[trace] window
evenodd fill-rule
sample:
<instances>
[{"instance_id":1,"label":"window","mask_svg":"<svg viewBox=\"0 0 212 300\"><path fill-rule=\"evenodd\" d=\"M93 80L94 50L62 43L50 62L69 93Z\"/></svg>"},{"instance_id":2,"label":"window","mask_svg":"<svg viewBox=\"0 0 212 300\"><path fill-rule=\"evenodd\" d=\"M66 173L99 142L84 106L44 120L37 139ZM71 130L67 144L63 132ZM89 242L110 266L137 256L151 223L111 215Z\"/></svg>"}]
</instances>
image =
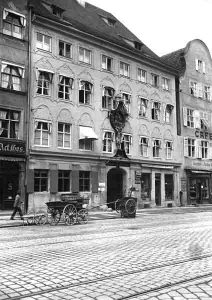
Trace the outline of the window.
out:
<instances>
[{"instance_id":1,"label":"window","mask_svg":"<svg viewBox=\"0 0 212 300\"><path fill-rule=\"evenodd\" d=\"M121 147L124 151L125 149L125 153L127 154L130 154L131 153L132 137L131 135L127 134L123 134L122 136L122 140Z\"/></svg>"},{"instance_id":2,"label":"window","mask_svg":"<svg viewBox=\"0 0 212 300\"><path fill-rule=\"evenodd\" d=\"M64 170L59 170L58 173L58 192L65 192L70 191L70 171Z\"/></svg>"},{"instance_id":3,"label":"window","mask_svg":"<svg viewBox=\"0 0 212 300\"><path fill-rule=\"evenodd\" d=\"M93 149L93 140L91 139L80 139L79 142L79 149L81 150L85 150L92 151Z\"/></svg>"},{"instance_id":4,"label":"window","mask_svg":"<svg viewBox=\"0 0 212 300\"><path fill-rule=\"evenodd\" d=\"M80 81L79 96L79 103L82 104L90 105L91 103L92 88L92 84L86 81Z\"/></svg>"},{"instance_id":5,"label":"window","mask_svg":"<svg viewBox=\"0 0 212 300\"><path fill-rule=\"evenodd\" d=\"M22 78L24 78L24 68L20 67L21 66L7 64L6 62L2 62L1 73L1 86L4 88L12 90L21 91L21 88Z\"/></svg>"},{"instance_id":6,"label":"window","mask_svg":"<svg viewBox=\"0 0 212 300\"><path fill-rule=\"evenodd\" d=\"M113 151L113 147L114 133L109 131L105 131L103 137L103 152L105 152L112 153Z\"/></svg>"},{"instance_id":7,"label":"window","mask_svg":"<svg viewBox=\"0 0 212 300\"><path fill-rule=\"evenodd\" d=\"M194 111L192 109L188 109L187 107L187 126L193 128L194 128Z\"/></svg>"},{"instance_id":8,"label":"window","mask_svg":"<svg viewBox=\"0 0 212 300\"><path fill-rule=\"evenodd\" d=\"M90 172L88 171L79 171L79 191L82 192L89 192L90 190Z\"/></svg>"},{"instance_id":9,"label":"window","mask_svg":"<svg viewBox=\"0 0 212 300\"><path fill-rule=\"evenodd\" d=\"M40 33L38 31L37 34L36 47L43 50L51 52L51 37L48 36Z\"/></svg>"},{"instance_id":10,"label":"window","mask_svg":"<svg viewBox=\"0 0 212 300\"><path fill-rule=\"evenodd\" d=\"M128 113L130 113L130 108L131 98L131 94L129 94L124 92L122 93L122 97L121 102L122 100L126 108Z\"/></svg>"},{"instance_id":11,"label":"window","mask_svg":"<svg viewBox=\"0 0 212 300\"><path fill-rule=\"evenodd\" d=\"M152 119L155 120L160 120L160 114L161 104L158 102L153 102L152 107Z\"/></svg>"},{"instance_id":12,"label":"window","mask_svg":"<svg viewBox=\"0 0 212 300\"><path fill-rule=\"evenodd\" d=\"M165 144L165 155L166 159L172 159L173 146L173 142L171 141L166 141Z\"/></svg>"},{"instance_id":13,"label":"window","mask_svg":"<svg viewBox=\"0 0 212 300\"><path fill-rule=\"evenodd\" d=\"M14 139L18 139L19 137L19 132L20 116L20 112L11 110L7 110L1 109L0 112L0 137Z\"/></svg>"},{"instance_id":14,"label":"window","mask_svg":"<svg viewBox=\"0 0 212 300\"><path fill-rule=\"evenodd\" d=\"M145 83L147 82L147 72L146 71L139 68L138 69L138 81Z\"/></svg>"},{"instance_id":15,"label":"window","mask_svg":"<svg viewBox=\"0 0 212 300\"><path fill-rule=\"evenodd\" d=\"M66 100L70 100L70 96L72 88L73 83L73 79L62 75L59 75L59 83L58 98Z\"/></svg>"},{"instance_id":16,"label":"window","mask_svg":"<svg viewBox=\"0 0 212 300\"><path fill-rule=\"evenodd\" d=\"M152 86L157 87L159 86L159 76L155 74L151 74L152 78L151 76L151 82Z\"/></svg>"},{"instance_id":17,"label":"window","mask_svg":"<svg viewBox=\"0 0 212 300\"><path fill-rule=\"evenodd\" d=\"M107 70L105 71L110 71L111 73L112 69L112 58L104 55L102 55L102 69Z\"/></svg>"},{"instance_id":18,"label":"window","mask_svg":"<svg viewBox=\"0 0 212 300\"><path fill-rule=\"evenodd\" d=\"M165 115L164 120L165 118L165 123L171 123L171 118L173 107L172 105L168 104L167 103L165 111Z\"/></svg>"},{"instance_id":19,"label":"window","mask_svg":"<svg viewBox=\"0 0 212 300\"><path fill-rule=\"evenodd\" d=\"M205 159L209 158L208 157L209 152L209 148L207 147L209 147L209 143L206 141L199 141L200 144L199 149L199 157Z\"/></svg>"},{"instance_id":20,"label":"window","mask_svg":"<svg viewBox=\"0 0 212 300\"><path fill-rule=\"evenodd\" d=\"M196 97L198 97L198 83L193 81L190 81L190 94Z\"/></svg>"},{"instance_id":21,"label":"window","mask_svg":"<svg viewBox=\"0 0 212 300\"><path fill-rule=\"evenodd\" d=\"M41 121L36 121L35 124L35 132L34 143L35 145L44 146L49 146L49 139L51 131L51 124L49 122Z\"/></svg>"},{"instance_id":22,"label":"window","mask_svg":"<svg viewBox=\"0 0 212 300\"><path fill-rule=\"evenodd\" d=\"M122 62L120 62L120 75L124 76L125 77L130 77L130 65L126 63Z\"/></svg>"},{"instance_id":23,"label":"window","mask_svg":"<svg viewBox=\"0 0 212 300\"><path fill-rule=\"evenodd\" d=\"M203 130L208 130L209 124L209 114L206 112L202 111L201 110L199 115L200 117L200 129Z\"/></svg>"},{"instance_id":24,"label":"window","mask_svg":"<svg viewBox=\"0 0 212 300\"><path fill-rule=\"evenodd\" d=\"M109 26L114 27L116 22L116 20L111 18L105 17L101 16L103 17L101 17L104 22Z\"/></svg>"},{"instance_id":25,"label":"window","mask_svg":"<svg viewBox=\"0 0 212 300\"><path fill-rule=\"evenodd\" d=\"M58 147L63 148L71 148L71 125L66 123L58 122Z\"/></svg>"},{"instance_id":26,"label":"window","mask_svg":"<svg viewBox=\"0 0 212 300\"><path fill-rule=\"evenodd\" d=\"M53 73L45 71L39 70L41 71L38 71L37 89L37 94L44 95L50 95L51 93L50 87L51 87L53 77Z\"/></svg>"},{"instance_id":27,"label":"window","mask_svg":"<svg viewBox=\"0 0 212 300\"><path fill-rule=\"evenodd\" d=\"M68 43L61 41L59 41L59 55L67 58L71 58L72 56L72 45Z\"/></svg>"},{"instance_id":28,"label":"window","mask_svg":"<svg viewBox=\"0 0 212 300\"><path fill-rule=\"evenodd\" d=\"M91 51L87 49L80 47L79 48L79 61L87 64L91 64Z\"/></svg>"},{"instance_id":29,"label":"window","mask_svg":"<svg viewBox=\"0 0 212 300\"><path fill-rule=\"evenodd\" d=\"M210 101L211 101L211 97L210 86L204 86L204 99Z\"/></svg>"},{"instance_id":30,"label":"window","mask_svg":"<svg viewBox=\"0 0 212 300\"><path fill-rule=\"evenodd\" d=\"M148 100L144 98L139 97L139 116L141 117L145 117L147 116L147 112Z\"/></svg>"},{"instance_id":31,"label":"window","mask_svg":"<svg viewBox=\"0 0 212 300\"><path fill-rule=\"evenodd\" d=\"M18 14L14 12L8 10L4 10L3 13L3 32L4 34L12 36L16 38L22 39L23 37L24 32L24 28L26 25L26 19L24 15Z\"/></svg>"},{"instance_id":32,"label":"window","mask_svg":"<svg viewBox=\"0 0 212 300\"><path fill-rule=\"evenodd\" d=\"M161 142L160 140L156 139L153 141L153 157L155 158L159 158L160 156Z\"/></svg>"},{"instance_id":33,"label":"window","mask_svg":"<svg viewBox=\"0 0 212 300\"><path fill-rule=\"evenodd\" d=\"M189 138L188 139L188 157L193 157L194 159L195 155L195 139Z\"/></svg>"},{"instance_id":34,"label":"window","mask_svg":"<svg viewBox=\"0 0 212 300\"><path fill-rule=\"evenodd\" d=\"M102 104L102 108L105 109L112 109L113 101L113 99L115 91L113 88L109 87L103 87Z\"/></svg>"},{"instance_id":35,"label":"window","mask_svg":"<svg viewBox=\"0 0 212 300\"><path fill-rule=\"evenodd\" d=\"M44 170L34 170L34 190L35 192L39 192L48 191L48 171Z\"/></svg>"},{"instance_id":36,"label":"window","mask_svg":"<svg viewBox=\"0 0 212 300\"><path fill-rule=\"evenodd\" d=\"M149 139L145 137L141 137L140 141L141 155L143 157L148 157L148 150L149 144L148 146L149 140Z\"/></svg>"},{"instance_id":37,"label":"window","mask_svg":"<svg viewBox=\"0 0 212 300\"><path fill-rule=\"evenodd\" d=\"M203 73L205 73L205 62L201 60L197 59L195 59L196 71Z\"/></svg>"},{"instance_id":38,"label":"window","mask_svg":"<svg viewBox=\"0 0 212 300\"><path fill-rule=\"evenodd\" d=\"M149 198L150 198L151 194L151 177L150 175L152 174L142 173L141 176L141 198L145 200Z\"/></svg>"},{"instance_id":39,"label":"window","mask_svg":"<svg viewBox=\"0 0 212 300\"><path fill-rule=\"evenodd\" d=\"M53 5L51 6L52 10L52 13L58 17L61 18L63 14L64 10L57 6Z\"/></svg>"},{"instance_id":40,"label":"window","mask_svg":"<svg viewBox=\"0 0 212 300\"><path fill-rule=\"evenodd\" d=\"M170 80L168 78L162 77L162 88L163 90L167 90L167 92L170 88Z\"/></svg>"}]
</instances>

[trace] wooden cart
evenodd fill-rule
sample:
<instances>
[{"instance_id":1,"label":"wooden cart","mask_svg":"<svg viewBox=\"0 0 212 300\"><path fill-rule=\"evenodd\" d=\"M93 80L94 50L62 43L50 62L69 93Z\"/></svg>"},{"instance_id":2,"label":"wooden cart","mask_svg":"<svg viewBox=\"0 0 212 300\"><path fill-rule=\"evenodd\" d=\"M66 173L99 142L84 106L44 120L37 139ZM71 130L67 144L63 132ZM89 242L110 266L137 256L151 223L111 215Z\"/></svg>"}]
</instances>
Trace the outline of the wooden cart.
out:
<instances>
[{"instance_id":1,"label":"wooden cart","mask_svg":"<svg viewBox=\"0 0 212 300\"><path fill-rule=\"evenodd\" d=\"M87 223L88 219L88 212L86 208L83 208L83 198L79 197L79 194L70 193L68 194L62 194L61 196L61 200L59 201L51 201L46 203L47 207L48 219L49 224L52 225L56 225L61 221L62 221L67 225L79 224L83 223Z\"/></svg>"},{"instance_id":2,"label":"wooden cart","mask_svg":"<svg viewBox=\"0 0 212 300\"><path fill-rule=\"evenodd\" d=\"M137 198L131 197L122 197L124 198L117 199L115 202L115 208L118 213L120 213L122 218L124 217L128 218L132 218L136 216Z\"/></svg>"}]
</instances>

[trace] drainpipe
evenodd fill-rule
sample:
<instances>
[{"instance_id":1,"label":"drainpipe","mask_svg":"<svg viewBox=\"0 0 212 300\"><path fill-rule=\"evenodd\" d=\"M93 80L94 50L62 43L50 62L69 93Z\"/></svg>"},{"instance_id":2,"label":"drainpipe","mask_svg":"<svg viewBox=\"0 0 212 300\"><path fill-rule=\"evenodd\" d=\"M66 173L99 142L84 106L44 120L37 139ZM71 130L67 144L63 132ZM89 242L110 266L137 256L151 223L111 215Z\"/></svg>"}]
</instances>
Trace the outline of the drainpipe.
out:
<instances>
[{"instance_id":1,"label":"drainpipe","mask_svg":"<svg viewBox=\"0 0 212 300\"><path fill-rule=\"evenodd\" d=\"M31 110L31 52L32 46L31 48L32 38L32 9L33 7L29 0L28 2L27 0L28 16L28 67L27 96L27 102L26 117L25 121L26 127L26 161L25 180L25 212L27 211L28 205L27 182L27 177L29 166L30 146L30 130Z\"/></svg>"}]
</instances>

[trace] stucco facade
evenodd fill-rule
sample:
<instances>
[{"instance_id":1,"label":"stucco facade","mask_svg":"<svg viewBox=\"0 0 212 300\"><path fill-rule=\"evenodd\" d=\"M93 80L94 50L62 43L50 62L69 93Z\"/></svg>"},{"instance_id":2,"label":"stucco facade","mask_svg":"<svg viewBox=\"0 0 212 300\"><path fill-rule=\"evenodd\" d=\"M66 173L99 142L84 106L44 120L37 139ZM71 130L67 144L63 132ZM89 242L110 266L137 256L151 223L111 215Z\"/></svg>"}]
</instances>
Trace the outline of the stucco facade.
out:
<instances>
[{"instance_id":1,"label":"stucco facade","mask_svg":"<svg viewBox=\"0 0 212 300\"><path fill-rule=\"evenodd\" d=\"M37 14L32 23L31 64L31 100L30 109L31 113L30 140L30 150L27 189L29 209L34 208L38 210L45 207L45 202L59 199L62 192L79 192L87 201L93 207L105 204L113 208L115 199L120 196L127 195L132 186L134 190L134 194L137 198L139 207L147 207L179 205L179 169L181 162L181 156L177 134L175 95L175 70L168 67L158 59L142 55L126 44L126 48L108 40L71 28L66 29L59 19L53 22L44 17L40 18ZM127 156L116 156L117 147L115 133L110 121L111 110L116 108L118 101L123 101L128 112L128 116L123 128L121 144Z\"/></svg>"}]
</instances>

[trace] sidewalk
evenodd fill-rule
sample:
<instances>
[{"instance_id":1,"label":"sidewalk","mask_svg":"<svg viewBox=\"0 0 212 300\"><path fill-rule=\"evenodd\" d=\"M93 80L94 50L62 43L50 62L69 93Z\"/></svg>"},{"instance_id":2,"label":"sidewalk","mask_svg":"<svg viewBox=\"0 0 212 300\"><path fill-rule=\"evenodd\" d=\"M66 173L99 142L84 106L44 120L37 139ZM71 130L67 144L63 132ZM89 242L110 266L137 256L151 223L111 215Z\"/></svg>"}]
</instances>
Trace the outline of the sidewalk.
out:
<instances>
[{"instance_id":1,"label":"sidewalk","mask_svg":"<svg viewBox=\"0 0 212 300\"><path fill-rule=\"evenodd\" d=\"M194 206L177 207L167 208L161 207L142 209L138 209L137 212L137 216L147 215L154 214L167 214L165 213L172 214L197 213L210 211L211 213L212 211L212 205L201 205L196 207ZM12 227L23 226L23 222L20 218L18 214L15 216L14 220L10 220L10 217L12 213L12 211L1 211L0 209L0 228ZM120 218L120 213L119 215L116 211L112 211L92 210L93 209L89 210L89 219L92 220L98 220L109 219ZM26 220L25 223L26 225Z\"/></svg>"}]
</instances>

